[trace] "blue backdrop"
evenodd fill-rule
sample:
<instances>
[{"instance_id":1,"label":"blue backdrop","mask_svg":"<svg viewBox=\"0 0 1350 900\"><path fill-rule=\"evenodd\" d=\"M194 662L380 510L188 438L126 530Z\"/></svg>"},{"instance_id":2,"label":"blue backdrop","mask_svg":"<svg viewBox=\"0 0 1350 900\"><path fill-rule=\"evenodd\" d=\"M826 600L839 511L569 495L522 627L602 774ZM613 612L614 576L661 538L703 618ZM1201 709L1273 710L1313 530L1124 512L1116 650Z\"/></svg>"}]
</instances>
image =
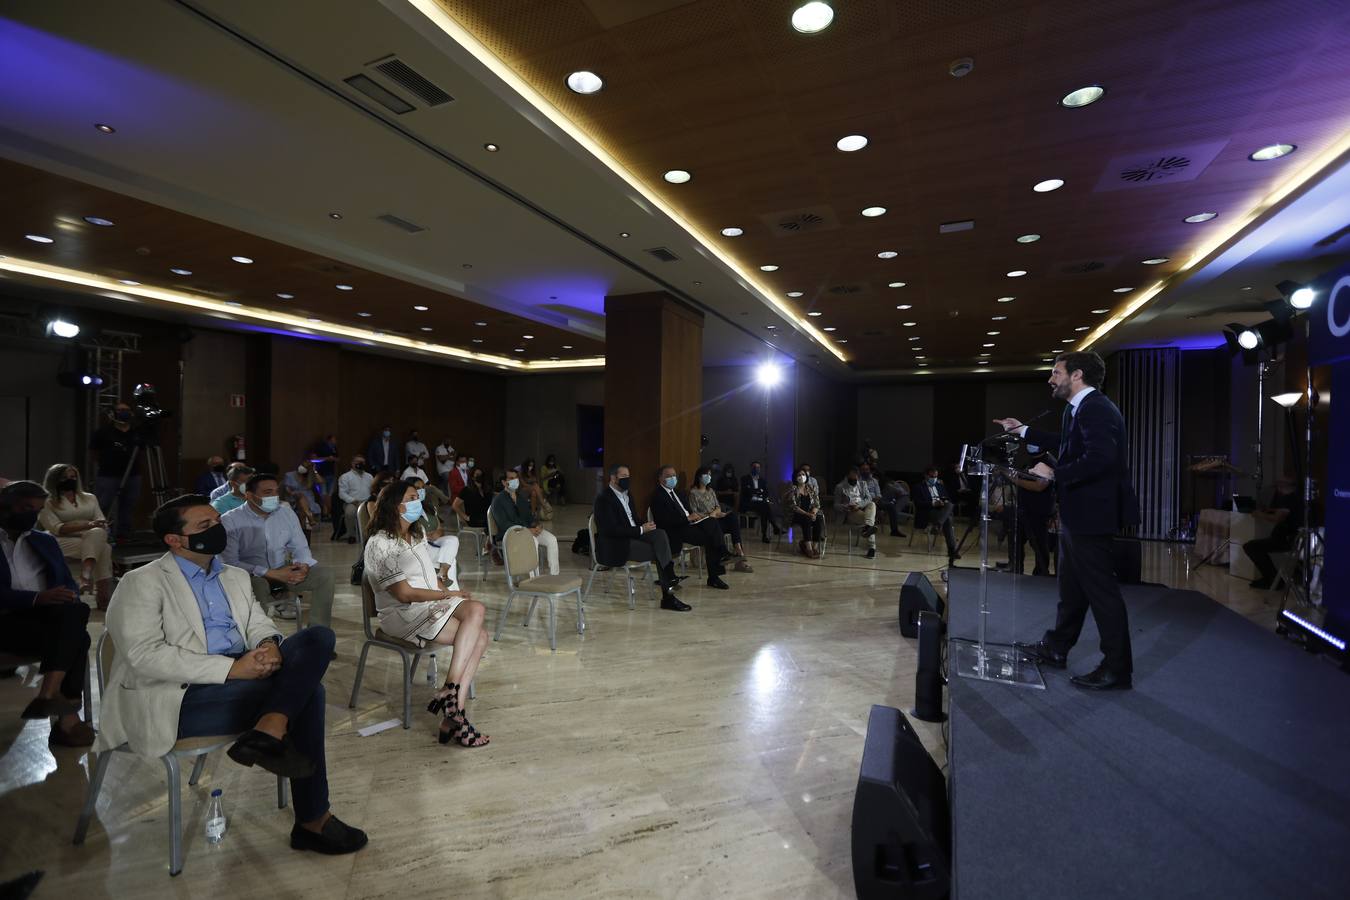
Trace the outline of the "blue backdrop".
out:
<instances>
[{"instance_id":1,"label":"blue backdrop","mask_svg":"<svg viewBox=\"0 0 1350 900\"><path fill-rule=\"evenodd\" d=\"M1325 628L1340 638L1350 637L1350 554L1345 551L1350 542L1350 411L1345 408L1350 401L1350 263L1320 277L1311 285L1317 293L1314 304L1308 312L1311 324L1310 361L1312 365L1333 365L1332 396L1341 398L1342 410L1331 410L1330 419L1327 476L1321 495L1325 506L1325 564L1323 572L1323 596L1326 609Z\"/></svg>"}]
</instances>

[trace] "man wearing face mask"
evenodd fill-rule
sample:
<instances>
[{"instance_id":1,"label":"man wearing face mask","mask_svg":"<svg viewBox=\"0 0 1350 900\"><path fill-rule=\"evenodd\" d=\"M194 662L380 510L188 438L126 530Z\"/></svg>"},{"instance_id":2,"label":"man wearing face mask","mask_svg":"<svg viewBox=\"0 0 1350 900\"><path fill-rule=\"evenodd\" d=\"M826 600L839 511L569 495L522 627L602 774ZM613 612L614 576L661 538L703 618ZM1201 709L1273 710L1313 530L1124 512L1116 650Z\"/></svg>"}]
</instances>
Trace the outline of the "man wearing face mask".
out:
<instances>
[{"instance_id":1,"label":"man wearing face mask","mask_svg":"<svg viewBox=\"0 0 1350 900\"><path fill-rule=\"evenodd\" d=\"M444 491L449 491L449 480L451 471L455 468L457 461L455 449L448 438L441 442L434 450L437 486Z\"/></svg>"},{"instance_id":2,"label":"man wearing face mask","mask_svg":"<svg viewBox=\"0 0 1350 900\"><path fill-rule=\"evenodd\" d=\"M498 537L504 535L507 529L517 525L527 528L535 538L536 546L543 546L546 551L550 575L558 575L560 570L558 545L555 535L543 528L534 514L528 496L520 490L521 484L518 469L507 469L501 480L502 490L492 500L488 514L492 516Z\"/></svg>"},{"instance_id":3,"label":"man wearing face mask","mask_svg":"<svg viewBox=\"0 0 1350 900\"><path fill-rule=\"evenodd\" d=\"M386 424L382 429L371 441L368 447L366 458L367 463L371 472L387 471L396 474L399 463L400 453L396 443L392 438L392 426Z\"/></svg>"},{"instance_id":4,"label":"man wearing face mask","mask_svg":"<svg viewBox=\"0 0 1350 900\"><path fill-rule=\"evenodd\" d=\"M239 462L232 462L225 469L223 481L215 487L207 495L209 500L213 501L232 491L236 480L247 481L248 477L254 474L247 464Z\"/></svg>"},{"instance_id":5,"label":"man wearing face mask","mask_svg":"<svg viewBox=\"0 0 1350 900\"><path fill-rule=\"evenodd\" d=\"M416 466L420 468L429 458L429 451L425 444L420 439L419 432L414 428L404 446L404 461L407 466Z\"/></svg>"},{"instance_id":6,"label":"man wearing face mask","mask_svg":"<svg viewBox=\"0 0 1350 900\"><path fill-rule=\"evenodd\" d=\"M223 514L244 505L247 481L256 474L254 469L238 463L230 469L226 490L211 499L211 504L219 514Z\"/></svg>"},{"instance_id":7,"label":"man wearing face mask","mask_svg":"<svg viewBox=\"0 0 1350 900\"><path fill-rule=\"evenodd\" d=\"M350 470L342 475L338 484L338 497L344 511L341 515L335 509L332 516L334 523L333 541L337 541L345 534L350 545L356 542L357 526L356 518L358 507L370 499L373 476L365 470L365 457L358 456L353 458ZM345 526L339 531L339 524Z\"/></svg>"},{"instance_id":8,"label":"man wearing face mask","mask_svg":"<svg viewBox=\"0 0 1350 900\"><path fill-rule=\"evenodd\" d=\"M666 464L658 473L657 486L649 501L651 518L658 528L665 533L673 556L680 554L683 544L688 543L703 549L708 574L707 585L711 588L726 590L730 587L719 577L726 572L721 560L725 554L721 525L709 515L691 512L688 496L677 491L678 477L674 467Z\"/></svg>"},{"instance_id":9,"label":"man wearing face mask","mask_svg":"<svg viewBox=\"0 0 1350 900\"><path fill-rule=\"evenodd\" d=\"M206 471L199 475L196 482L194 492L201 495L208 496L218 487L226 483L226 467L223 457L216 455L209 458L206 462Z\"/></svg>"},{"instance_id":10,"label":"man wearing face mask","mask_svg":"<svg viewBox=\"0 0 1350 900\"><path fill-rule=\"evenodd\" d=\"M114 407L110 421L99 427L91 438L90 447L96 454L97 464L94 492L101 508L115 520L116 540L129 539L132 529L132 514L141 492L141 475L133 468L119 494L122 477L126 473L136 441L136 435L132 427L133 410L126 402L118 401Z\"/></svg>"},{"instance_id":11,"label":"man wearing face mask","mask_svg":"<svg viewBox=\"0 0 1350 900\"><path fill-rule=\"evenodd\" d=\"M949 565L959 558L952 520L953 507L945 486L939 477L939 469L935 466L930 466L925 472L925 480L916 486L912 494L915 510L914 528L923 529L931 525L941 527L948 548Z\"/></svg>"},{"instance_id":12,"label":"man wearing face mask","mask_svg":"<svg viewBox=\"0 0 1350 900\"><path fill-rule=\"evenodd\" d=\"M658 580L662 593L661 608L670 611L688 611L693 608L679 600L673 592L680 579L675 574L669 540L666 534L652 522L644 520L640 511L635 510L631 492L631 475L628 465L614 464L609 467L609 485L597 495L593 505L593 515L596 529L595 558L602 566L623 567L628 561L643 562L655 560L658 568Z\"/></svg>"},{"instance_id":13,"label":"man wearing face mask","mask_svg":"<svg viewBox=\"0 0 1350 900\"><path fill-rule=\"evenodd\" d=\"M861 534L868 542L869 548L865 557L872 560L876 554L876 541L875 537L877 530L875 526L876 506L860 482L860 473L858 467L850 467L845 478L835 488L835 510L840 510L847 525L861 526Z\"/></svg>"},{"instance_id":14,"label":"man wearing face mask","mask_svg":"<svg viewBox=\"0 0 1350 900\"><path fill-rule=\"evenodd\" d=\"M288 504L281 502L277 477L271 474L257 474L247 481L245 504L222 515L221 520L227 535L227 543L220 559L224 563L250 572L255 599L265 608L270 605L274 586L305 594L310 602L310 623L330 627L334 592L333 570L319 566L311 552L296 514ZM294 607L286 606L273 613L280 618L294 619Z\"/></svg>"},{"instance_id":15,"label":"man wearing face mask","mask_svg":"<svg viewBox=\"0 0 1350 900\"><path fill-rule=\"evenodd\" d=\"M448 481L451 500L458 498L460 494L469 483L470 479L470 474L473 470L473 466L469 462L467 456L462 453L457 455L454 466L449 470Z\"/></svg>"},{"instance_id":16,"label":"man wearing face mask","mask_svg":"<svg viewBox=\"0 0 1350 900\"><path fill-rule=\"evenodd\" d=\"M750 463L749 473L741 479L741 500L739 508L741 513L758 516L762 542L766 544L771 543L768 534L772 516L772 507L769 501L770 491L768 480L759 461L755 460ZM775 535L781 531L777 523L773 523Z\"/></svg>"},{"instance_id":17,"label":"man wearing face mask","mask_svg":"<svg viewBox=\"0 0 1350 900\"><path fill-rule=\"evenodd\" d=\"M79 718L90 642L87 631L90 608L79 600L79 592L55 537L34 529L48 493L34 481L13 481L0 488L0 616L0 652L41 657L42 680L37 695L20 714L25 720L58 717L47 738L51 746L87 747L94 742L94 731Z\"/></svg>"},{"instance_id":18,"label":"man wearing face mask","mask_svg":"<svg viewBox=\"0 0 1350 900\"><path fill-rule=\"evenodd\" d=\"M290 778L296 822L290 834L291 848L329 854L353 853L367 843L366 834L339 821L329 810L325 752L325 696L322 681L334 650L334 633L323 625L305 628L285 640L253 596L247 572L221 563L219 557L228 544L227 530L203 496L189 494L162 505L154 514L154 530L169 550L161 559L126 573L118 587L106 618L115 653L103 700L99 753L126 744L134 753L153 760L165 754L178 739L243 732L227 753L234 762ZM100 774L112 753L99 759Z\"/></svg>"}]
</instances>

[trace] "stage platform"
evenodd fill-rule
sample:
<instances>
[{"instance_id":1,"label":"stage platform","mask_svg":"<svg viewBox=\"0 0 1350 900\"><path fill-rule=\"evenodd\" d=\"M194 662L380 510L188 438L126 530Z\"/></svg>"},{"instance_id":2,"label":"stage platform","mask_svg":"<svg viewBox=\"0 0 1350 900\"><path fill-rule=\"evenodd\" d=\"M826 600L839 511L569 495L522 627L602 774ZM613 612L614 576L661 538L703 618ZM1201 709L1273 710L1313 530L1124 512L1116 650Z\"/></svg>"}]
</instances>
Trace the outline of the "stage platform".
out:
<instances>
[{"instance_id":1,"label":"stage platform","mask_svg":"<svg viewBox=\"0 0 1350 900\"><path fill-rule=\"evenodd\" d=\"M959 900L1126 898L1344 898L1350 895L1350 677L1197 592L1142 586L1125 588L1135 663L1133 691L1092 693L1071 686L1068 675L1091 670L1100 658L1098 636L1091 616L1065 671L1044 668L1046 691L953 677L950 683L950 780L953 826L953 897ZM1019 577L1013 622L1013 577L990 572L990 640L1037 639L1053 621L1058 589L1053 578ZM978 571L951 570L949 636L974 638L978 616Z\"/></svg>"}]
</instances>

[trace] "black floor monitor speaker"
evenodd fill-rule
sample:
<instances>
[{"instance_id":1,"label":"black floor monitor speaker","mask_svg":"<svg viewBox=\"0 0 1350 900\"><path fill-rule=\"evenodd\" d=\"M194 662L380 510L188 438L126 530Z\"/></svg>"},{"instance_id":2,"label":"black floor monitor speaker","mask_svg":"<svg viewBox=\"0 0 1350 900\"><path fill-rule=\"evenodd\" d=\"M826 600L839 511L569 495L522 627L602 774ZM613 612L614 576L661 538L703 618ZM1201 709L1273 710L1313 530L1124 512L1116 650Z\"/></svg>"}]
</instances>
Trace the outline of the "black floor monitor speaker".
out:
<instances>
[{"instance_id":1,"label":"black floor monitor speaker","mask_svg":"<svg viewBox=\"0 0 1350 900\"><path fill-rule=\"evenodd\" d=\"M942 616L944 606L943 601L924 574L920 572L912 572L907 575L900 592L899 603L899 625L901 633L904 637L914 638L918 636L918 613L925 611L933 611Z\"/></svg>"},{"instance_id":2,"label":"black floor monitor speaker","mask_svg":"<svg viewBox=\"0 0 1350 900\"><path fill-rule=\"evenodd\" d=\"M946 783L943 776L900 710L875 704L871 709L852 818L852 854L856 896L862 900L877 898L903 898L907 900L940 900L949 896L951 831Z\"/></svg>"}]
</instances>

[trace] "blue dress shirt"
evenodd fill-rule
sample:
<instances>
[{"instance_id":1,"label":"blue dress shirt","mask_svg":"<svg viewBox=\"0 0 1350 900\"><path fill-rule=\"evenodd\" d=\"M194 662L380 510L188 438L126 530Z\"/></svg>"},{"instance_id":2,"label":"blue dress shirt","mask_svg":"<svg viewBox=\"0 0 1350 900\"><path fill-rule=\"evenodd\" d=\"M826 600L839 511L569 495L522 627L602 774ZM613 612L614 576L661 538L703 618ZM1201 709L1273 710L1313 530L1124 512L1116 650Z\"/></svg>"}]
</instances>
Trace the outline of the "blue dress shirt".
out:
<instances>
[{"instance_id":1,"label":"blue dress shirt","mask_svg":"<svg viewBox=\"0 0 1350 900\"><path fill-rule=\"evenodd\" d=\"M220 582L222 563L214 556L208 569L204 570L196 564L180 556L174 556L176 562L194 595L203 619L208 653L214 655L243 653L247 647L232 615L224 588Z\"/></svg>"}]
</instances>

